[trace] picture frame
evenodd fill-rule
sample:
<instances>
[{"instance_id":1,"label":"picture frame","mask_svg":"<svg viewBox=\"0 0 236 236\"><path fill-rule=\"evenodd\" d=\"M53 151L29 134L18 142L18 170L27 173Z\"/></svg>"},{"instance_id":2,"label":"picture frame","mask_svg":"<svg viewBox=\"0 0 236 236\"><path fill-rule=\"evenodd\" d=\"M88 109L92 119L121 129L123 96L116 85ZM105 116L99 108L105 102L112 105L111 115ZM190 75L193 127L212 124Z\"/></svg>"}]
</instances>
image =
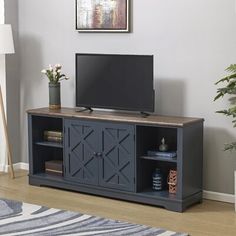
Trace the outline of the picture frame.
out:
<instances>
[{"instance_id":1,"label":"picture frame","mask_svg":"<svg viewBox=\"0 0 236 236\"><path fill-rule=\"evenodd\" d=\"M79 32L103 32L126 33L130 32L130 0L76 0L76 30Z\"/></svg>"}]
</instances>

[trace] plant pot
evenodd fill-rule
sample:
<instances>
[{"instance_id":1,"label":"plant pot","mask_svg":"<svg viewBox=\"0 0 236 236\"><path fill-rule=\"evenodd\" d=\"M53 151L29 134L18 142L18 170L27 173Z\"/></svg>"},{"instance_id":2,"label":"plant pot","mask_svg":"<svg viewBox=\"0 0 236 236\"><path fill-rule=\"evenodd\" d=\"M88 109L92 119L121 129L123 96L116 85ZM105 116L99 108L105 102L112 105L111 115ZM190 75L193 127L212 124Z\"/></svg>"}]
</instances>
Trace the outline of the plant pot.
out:
<instances>
[{"instance_id":1,"label":"plant pot","mask_svg":"<svg viewBox=\"0 0 236 236\"><path fill-rule=\"evenodd\" d=\"M60 90L60 83L49 83L49 109L60 109L61 107Z\"/></svg>"}]
</instances>

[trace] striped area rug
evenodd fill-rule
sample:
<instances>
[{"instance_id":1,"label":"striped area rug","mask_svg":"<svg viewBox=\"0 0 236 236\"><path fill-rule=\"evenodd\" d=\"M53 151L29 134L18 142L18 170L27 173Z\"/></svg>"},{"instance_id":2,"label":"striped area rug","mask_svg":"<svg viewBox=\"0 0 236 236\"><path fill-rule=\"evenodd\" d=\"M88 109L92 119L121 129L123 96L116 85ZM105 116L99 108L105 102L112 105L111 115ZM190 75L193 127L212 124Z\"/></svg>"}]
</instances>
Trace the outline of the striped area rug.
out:
<instances>
[{"instance_id":1,"label":"striped area rug","mask_svg":"<svg viewBox=\"0 0 236 236\"><path fill-rule=\"evenodd\" d=\"M21 235L28 236L41 236L64 235L68 235L85 236L89 235L110 236L124 235L129 236L157 236L186 236L187 234L173 232L158 228L153 228L142 225L134 224L92 216L75 212L51 208L9 200L4 199L0 199L0 235L9 236Z\"/></svg>"}]
</instances>

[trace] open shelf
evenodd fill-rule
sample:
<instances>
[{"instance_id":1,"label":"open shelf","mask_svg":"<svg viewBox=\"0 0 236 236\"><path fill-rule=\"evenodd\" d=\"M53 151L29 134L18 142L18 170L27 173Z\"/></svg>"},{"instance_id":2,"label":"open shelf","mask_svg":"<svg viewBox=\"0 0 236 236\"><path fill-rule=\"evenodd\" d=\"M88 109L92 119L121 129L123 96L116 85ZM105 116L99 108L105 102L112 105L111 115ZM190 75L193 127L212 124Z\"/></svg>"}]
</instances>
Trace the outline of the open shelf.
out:
<instances>
[{"instance_id":1,"label":"open shelf","mask_svg":"<svg viewBox=\"0 0 236 236\"><path fill-rule=\"evenodd\" d=\"M157 156L142 156L138 157L141 159L152 160L157 161L161 161L172 162L177 163L177 159L176 157L174 158L165 157Z\"/></svg>"},{"instance_id":2,"label":"open shelf","mask_svg":"<svg viewBox=\"0 0 236 236\"><path fill-rule=\"evenodd\" d=\"M34 143L37 145L38 145L50 147L63 148L63 144L58 142L54 142L44 141L39 141Z\"/></svg>"},{"instance_id":3,"label":"open shelf","mask_svg":"<svg viewBox=\"0 0 236 236\"><path fill-rule=\"evenodd\" d=\"M168 185L167 181L170 169L171 170L176 170L177 168L177 160L168 161L158 160L154 157L144 156L142 156L138 158L138 162L139 170L137 192L141 193L155 197L156 196L160 196L164 197L169 194L168 191L169 186ZM156 168L159 168L161 172L162 176L162 191L156 191L152 189L153 180L152 175L154 173Z\"/></svg>"},{"instance_id":4,"label":"open shelf","mask_svg":"<svg viewBox=\"0 0 236 236\"><path fill-rule=\"evenodd\" d=\"M137 148L137 152L138 156L150 156L152 155L148 155L148 151L153 150L159 150L159 145L161 144L161 140L164 138L168 147L167 153L169 151L176 151L178 154L177 139L177 128L169 127L160 127L144 126L140 125L136 127L137 143L138 143Z\"/></svg>"},{"instance_id":5,"label":"open shelf","mask_svg":"<svg viewBox=\"0 0 236 236\"><path fill-rule=\"evenodd\" d=\"M44 177L48 176L50 177L51 176L49 173L48 175L44 174L46 170L45 163L49 161L51 161L58 160L63 161L63 153L64 155L63 148L63 142L49 141L45 140L44 133L46 131L54 130L58 131L63 132L63 119L59 117L36 116L32 116L32 128L31 132L32 136L32 154L34 158L33 157L32 164L32 168L30 174L38 175L42 175L42 173ZM61 178L56 176L54 176L56 177L52 176L53 178Z\"/></svg>"}]
</instances>

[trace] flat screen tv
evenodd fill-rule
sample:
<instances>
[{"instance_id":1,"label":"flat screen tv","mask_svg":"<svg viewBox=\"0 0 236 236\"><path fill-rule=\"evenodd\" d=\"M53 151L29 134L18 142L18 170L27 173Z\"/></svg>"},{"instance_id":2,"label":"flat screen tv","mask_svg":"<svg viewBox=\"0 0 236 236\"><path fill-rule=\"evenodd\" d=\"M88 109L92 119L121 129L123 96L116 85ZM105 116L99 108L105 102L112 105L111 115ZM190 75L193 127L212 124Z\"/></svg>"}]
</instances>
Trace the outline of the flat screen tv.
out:
<instances>
[{"instance_id":1,"label":"flat screen tv","mask_svg":"<svg viewBox=\"0 0 236 236\"><path fill-rule=\"evenodd\" d=\"M76 107L98 108L113 109L147 112L154 112L154 99L153 76L153 55L132 55L110 54L86 54L76 53Z\"/></svg>"}]
</instances>

